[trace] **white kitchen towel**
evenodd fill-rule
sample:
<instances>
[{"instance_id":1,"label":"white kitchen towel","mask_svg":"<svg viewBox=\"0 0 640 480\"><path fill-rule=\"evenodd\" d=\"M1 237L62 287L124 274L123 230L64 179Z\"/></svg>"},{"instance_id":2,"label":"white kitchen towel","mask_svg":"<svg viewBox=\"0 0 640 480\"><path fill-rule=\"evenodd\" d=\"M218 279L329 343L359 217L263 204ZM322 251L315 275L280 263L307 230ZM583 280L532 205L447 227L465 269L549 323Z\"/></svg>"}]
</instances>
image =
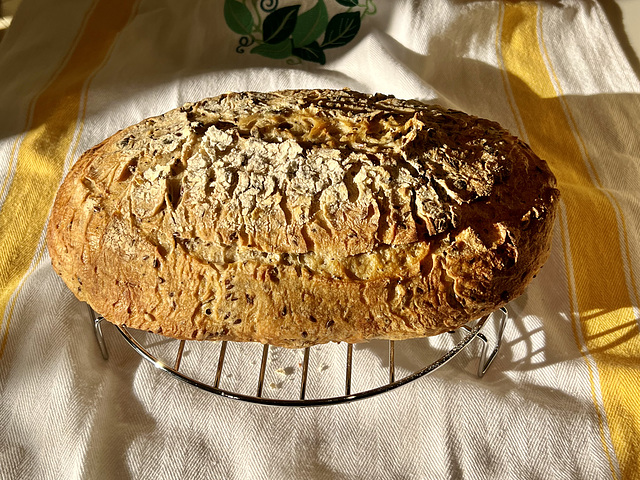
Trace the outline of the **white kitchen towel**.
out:
<instances>
[{"instance_id":1,"label":"white kitchen towel","mask_svg":"<svg viewBox=\"0 0 640 480\"><path fill-rule=\"evenodd\" d=\"M558 2L327 0L290 1L122 0L24 0L0 48L0 478L213 478L416 479L439 478L640 478L640 337L639 332L640 208L636 187L640 180L640 85L599 2L571 0ZM79 155L117 130L190 101L230 91L317 87L346 88L432 102L495 120L529 143L557 174L562 200L549 261L521 298L511 302L501 350L484 378L475 375L478 340L450 363L430 375L379 396L335 406L299 408L252 405L188 386L142 360L111 325L103 326L110 358L102 359L86 304L80 304L52 271L43 238L47 219L58 184ZM339 395L345 381L346 345L328 345L312 350L308 395ZM295 394L301 374L302 352L271 348L264 388L265 397ZM260 366L261 346L229 346L220 387L251 392ZM385 345L375 343L354 347L353 388L356 392L388 376ZM399 377L431 361L434 356L458 337L444 335L442 339L396 344ZM211 364L208 379L214 379L219 344L186 344L181 371ZM140 337L174 356L176 342Z\"/></svg>"}]
</instances>

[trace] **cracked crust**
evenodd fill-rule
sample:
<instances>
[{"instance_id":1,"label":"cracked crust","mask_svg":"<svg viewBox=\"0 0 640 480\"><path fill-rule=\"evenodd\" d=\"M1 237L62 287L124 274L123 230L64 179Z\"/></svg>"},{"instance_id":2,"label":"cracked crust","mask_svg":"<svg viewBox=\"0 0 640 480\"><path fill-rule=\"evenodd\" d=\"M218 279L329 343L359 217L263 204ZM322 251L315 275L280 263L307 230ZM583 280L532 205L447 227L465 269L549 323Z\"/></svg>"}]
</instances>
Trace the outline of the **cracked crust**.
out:
<instances>
[{"instance_id":1,"label":"cracked crust","mask_svg":"<svg viewBox=\"0 0 640 480\"><path fill-rule=\"evenodd\" d=\"M232 93L190 104L122 130L84 154L75 164L57 194L46 237L54 269L75 294L111 322L183 339L253 341L293 348L334 341L360 342L375 338L400 339L438 334L453 329L500 307L519 295L547 259L558 193L552 172L527 146L495 123L459 112L382 95L371 96L347 90L300 90L265 93Z\"/></svg>"}]
</instances>

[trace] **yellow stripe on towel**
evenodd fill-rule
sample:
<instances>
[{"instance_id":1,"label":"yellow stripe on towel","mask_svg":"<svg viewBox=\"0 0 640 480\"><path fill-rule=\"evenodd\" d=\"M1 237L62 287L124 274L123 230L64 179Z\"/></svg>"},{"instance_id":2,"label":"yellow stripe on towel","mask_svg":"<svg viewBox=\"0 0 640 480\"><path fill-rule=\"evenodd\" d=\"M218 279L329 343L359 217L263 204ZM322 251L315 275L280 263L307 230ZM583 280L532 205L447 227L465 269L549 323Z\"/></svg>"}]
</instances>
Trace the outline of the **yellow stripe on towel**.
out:
<instances>
[{"instance_id":1,"label":"yellow stripe on towel","mask_svg":"<svg viewBox=\"0 0 640 480\"><path fill-rule=\"evenodd\" d=\"M538 27L538 5L533 3L505 3L500 46L507 77L531 147L543 158L547 160L557 177L565 207L561 221L566 225L567 237L563 242L571 259L574 288L568 286L569 294L575 298L573 317L577 320L576 341L589 369L592 393L600 425L603 448L608 459L613 478L638 478L638 460L640 456L640 446L636 441L640 432L640 369L637 360L640 356L640 338L632 301L637 296L633 273L629 285L625 271L628 256L621 246L628 244L623 213L615 199L601 188L567 103L556 88L559 84Z\"/></svg>"},{"instance_id":2,"label":"yellow stripe on towel","mask_svg":"<svg viewBox=\"0 0 640 480\"><path fill-rule=\"evenodd\" d=\"M0 344L0 359L6 346L13 307L8 308L10 300L28 271L34 257L39 257L38 247L51 205L61 180L65 160L69 154L73 156L73 140L76 127L83 110L83 99L90 81L107 57L119 32L126 24L132 13L135 0L98 0L93 8L89 10L78 39L65 64L35 101L27 131L18 151L15 172L0 213L0 308L0 331L4 332Z\"/></svg>"}]
</instances>

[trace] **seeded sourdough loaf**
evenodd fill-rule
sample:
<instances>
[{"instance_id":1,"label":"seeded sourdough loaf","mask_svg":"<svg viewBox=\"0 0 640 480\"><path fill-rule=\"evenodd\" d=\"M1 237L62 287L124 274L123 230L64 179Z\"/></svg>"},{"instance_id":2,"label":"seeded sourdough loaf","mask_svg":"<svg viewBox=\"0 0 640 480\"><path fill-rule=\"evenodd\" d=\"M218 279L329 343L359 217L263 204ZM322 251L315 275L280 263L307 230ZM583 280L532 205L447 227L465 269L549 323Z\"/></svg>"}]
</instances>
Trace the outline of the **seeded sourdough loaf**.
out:
<instances>
[{"instance_id":1,"label":"seeded sourdough loaf","mask_svg":"<svg viewBox=\"0 0 640 480\"><path fill-rule=\"evenodd\" d=\"M253 341L295 348L332 341L360 342L375 338L400 339L432 335L453 329L500 307L519 295L547 259L558 193L552 173L530 148L495 123L459 112L382 95L371 96L347 90L300 90L265 93L232 93L190 104L122 130L87 152L75 164L58 192L46 236L54 268L73 292L111 322L183 339Z\"/></svg>"}]
</instances>

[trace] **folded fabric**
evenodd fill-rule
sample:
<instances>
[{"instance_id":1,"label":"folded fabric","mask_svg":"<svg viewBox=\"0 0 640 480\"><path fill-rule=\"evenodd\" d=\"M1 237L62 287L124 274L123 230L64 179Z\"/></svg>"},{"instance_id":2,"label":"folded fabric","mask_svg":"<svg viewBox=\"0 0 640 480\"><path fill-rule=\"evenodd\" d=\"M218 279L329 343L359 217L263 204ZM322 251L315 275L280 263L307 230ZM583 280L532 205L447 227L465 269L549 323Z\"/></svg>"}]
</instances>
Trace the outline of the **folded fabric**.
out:
<instances>
[{"instance_id":1,"label":"folded fabric","mask_svg":"<svg viewBox=\"0 0 640 480\"><path fill-rule=\"evenodd\" d=\"M24 0L0 47L0 478L10 478L476 478L640 478L640 284L640 202L636 193L640 175L640 81L624 55L600 4L586 1L544 2L495 2L344 0L160 1L142 0ZM43 238L54 195L66 172L82 152L124 127L192 101L230 91L325 87L384 93L436 103L497 121L524 140L556 173L562 198L550 260L522 297L510 303L501 351L483 379L475 375L477 344L434 373L387 393L343 405L310 408L266 407L220 397L177 381L141 359L110 324L103 326L110 359L102 359L88 311L53 273ZM271 349L265 396L279 396L299 379L302 352ZM322 395L343 384L345 345L328 345L315 351L310 375L329 384L310 393ZM375 343L354 347L354 390L388 373L384 348ZM235 376L237 362L259 369L260 345L244 346L258 355L242 359L231 344L221 381L225 387L243 389L246 379ZM420 367L426 342L396 346L399 374ZM219 344L186 345L184 367L216 361Z\"/></svg>"}]
</instances>

